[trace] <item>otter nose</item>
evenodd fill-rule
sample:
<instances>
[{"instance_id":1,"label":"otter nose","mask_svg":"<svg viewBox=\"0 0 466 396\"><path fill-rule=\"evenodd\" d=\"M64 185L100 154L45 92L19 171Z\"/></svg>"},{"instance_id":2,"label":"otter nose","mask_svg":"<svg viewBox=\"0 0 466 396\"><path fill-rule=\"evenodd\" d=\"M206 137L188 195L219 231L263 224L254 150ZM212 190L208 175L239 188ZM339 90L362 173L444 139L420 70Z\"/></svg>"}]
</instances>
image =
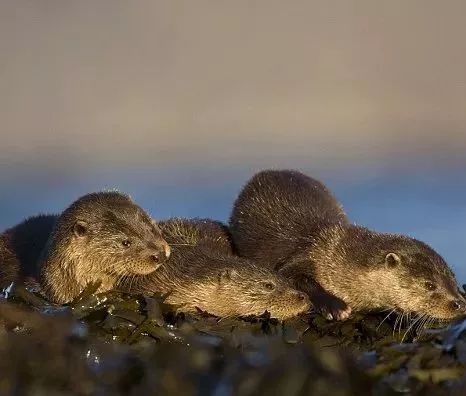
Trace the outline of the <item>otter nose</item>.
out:
<instances>
[{"instance_id":1,"label":"otter nose","mask_svg":"<svg viewBox=\"0 0 466 396\"><path fill-rule=\"evenodd\" d=\"M155 263L159 263L161 258L160 257L160 253L155 253L151 255L150 254L150 259Z\"/></svg>"},{"instance_id":2,"label":"otter nose","mask_svg":"<svg viewBox=\"0 0 466 396\"><path fill-rule=\"evenodd\" d=\"M463 300L455 300L450 303L453 310L458 311L465 311L466 307L466 302Z\"/></svg>"},{"instance_id":3,"label":"otter nose","mask_svg":"<svg viewBox=\"0 0 466 396\"><path fill-rule=\"evenodd\" d=\"M164 260L163 255L164 257L164 253L162 252L157 252L150 255L149 258L153 263L154 267L155 270L159 269L163 264Z\"/></svg>"},{"instance_id":4,"label":"otter nose","mask_svg":"<svg viewBox=\"0 0 466 396\"><path fill-rule=\"evenodd\" d=\"M157 244L152 243L148 246L151 251L151 253L150 258L155 262L161 262L169 258L171 254L171 250L169 246L166 242L161 242L163 243Z\"/></svg>"},{"instance_id":5,"label":"otter nose","mask_svg":"<svg viewBox=\"0 0 466 396\"><path fill-rule=\"evenodd\" d=\"M297 296L300 301L304 301L308 299L306 298L308 298L306 294L302 292L298 292L297 295Z\"/></svg>"}]
</instances>

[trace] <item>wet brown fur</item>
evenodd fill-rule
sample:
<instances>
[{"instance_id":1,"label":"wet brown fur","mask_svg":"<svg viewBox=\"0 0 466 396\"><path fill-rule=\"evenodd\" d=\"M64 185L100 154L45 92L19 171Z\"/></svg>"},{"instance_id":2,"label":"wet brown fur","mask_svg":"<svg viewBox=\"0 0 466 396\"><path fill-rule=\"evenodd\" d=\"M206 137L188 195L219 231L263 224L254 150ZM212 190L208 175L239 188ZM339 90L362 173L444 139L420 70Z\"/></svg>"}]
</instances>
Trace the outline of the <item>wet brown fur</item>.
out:
<instances>
[{"instance_id":1,"label":"wet brown fur","mask_svg":"<svg viewBox=\"0 0 466 396\"><path fill-rule=\"evenodd\" d=\"M53 302L64 303L71 301L91 282L102 281L99 292L107 291L113 287L118 278L131 274L145 275L156 270L164 260L165 255L169 255L169 248L155 222L126 195L116 192L101 192L85 195L76 201L62 213L57 220L40 259L40 282L46 296ZM123 245L129 241L129 246Z\"/></svg>"},{"instance_id":2,"label":"wet brown fur","mask_svg":"<svg viewBox=\"0 0 466 396\"><path fill-rule=\"evenodd\" d=\"M0 289L4 288L11 284L17 277L19 272L20 267L19 262L13 252L9 248L4 239L0 238Z\"/></svg>"},{"instance_id":3,"label":"wet brown fur","mask_svg":"<svg viewBox=\"0 0 466 396\"><path fill-rule=\"evenodd\" d=\"M349 223L340 204L323 184L297 171L264 171L257 174L247 183L236 200L230 221L230 228L236 249L239 254L260 264L275 269L292 280L297 288L307 292L316 308L337 318L343 312L349 312L348 306L354 310L396 309L401 312L412 312L440 319L449 319L465 313L466 303L459 293L454 275L444 260L431 248L422 242L402 235L378 233ZM427 282L433 284L436 290L426 290Z\"/></svg>"},{"instance_id":4,"label":"wet brown fur","mask_svg":"<svg viewBox=\"0 0 466 396\"><path fill-rule=\"evenodd\" d=\"M17 225L6 230L0 236L0 251L4 251L0 255L0 285L9 284L14 281L21 282L29 278L38 279L38 260L52 231L54 225L59 215L46 215L43 214L28 218Z\"/></svg>"},{"instance_id":5,"label":"wet brown fur","mask_svg":"<svg viewBox=\"0 0 466 396\"><path fill-rule=\"evenodd\" d=\"M174 218L169 220L160 222L159 225L164 234L168 235L171 241L176 245L177 243L181 246L199 245L206 246L210 246L219 253L233 254L233 245L231 235L227 226L221 222L209 219L196 218L194 219Z\"/></svg>"},{"instance_id":6,"label":"wet brown fur","mask_svg":"<svg viewBox=\"0 0 466 396\"><path fill-rule=\"evenodd\" d=\"M122 289L135 293L169 293L166 302L178 306L181 311L194 312L201 310L220 317L259 315L268 310L274 318L285 319L306 311L311 307L306 295L293 289L286 279L263 267L257 266L246 260L232 255L230 236L225 226L218 222L197 219L191 220L173 219L160 223L163 234L172 247L172 255L163 268L145 277L129 278L122 283Z\"/></svg>"}]
</instances>

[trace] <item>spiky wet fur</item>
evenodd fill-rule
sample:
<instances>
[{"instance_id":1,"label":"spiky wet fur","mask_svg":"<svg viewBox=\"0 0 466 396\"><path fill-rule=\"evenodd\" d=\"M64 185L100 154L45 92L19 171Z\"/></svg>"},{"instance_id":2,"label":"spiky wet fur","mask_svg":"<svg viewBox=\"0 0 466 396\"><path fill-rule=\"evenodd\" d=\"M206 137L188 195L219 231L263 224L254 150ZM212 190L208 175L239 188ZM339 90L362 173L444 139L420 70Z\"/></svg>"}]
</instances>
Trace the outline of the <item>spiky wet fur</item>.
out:
<instances>
[{"instance_id":1,"label":"spiky wet fur","mask_svg":"<svg viewBox=\"0 0 466 396\"><path fill-rule=\"evenodd\" d=\"M99 292L107 291L113 287L118 278L131 274L147 274L157 269L149 255L167 250L167 244L155 222L126 195L116 192L100 192L86 195L77 200L61 214L56 223L40 259L40 278L43 291L50 300L57 303L65 303L71 301L91 282L102 281ZM84 222L87 228L83 236L77 236L74 227L79 222ZM127 238L131 240L131 248L125 249L121 241Z\"/></svg>"}]
</instances>

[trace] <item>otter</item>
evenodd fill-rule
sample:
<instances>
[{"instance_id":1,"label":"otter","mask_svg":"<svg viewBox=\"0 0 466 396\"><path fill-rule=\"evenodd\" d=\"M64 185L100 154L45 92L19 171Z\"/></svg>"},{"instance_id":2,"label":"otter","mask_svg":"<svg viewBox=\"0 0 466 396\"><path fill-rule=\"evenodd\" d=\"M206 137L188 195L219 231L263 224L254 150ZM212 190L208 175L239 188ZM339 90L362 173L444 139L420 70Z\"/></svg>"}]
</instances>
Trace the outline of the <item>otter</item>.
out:
<instances>
[{"instance_id":1,"label":"otter","mask_svg":"<svg viewBox=\"0 0 466 396\"><path fill-rule=\"evenodd\" d=\"M235 247L239 255L254 261L259 265L270 267L292 280L295 287L307 293L316 309L329 319L345 320L353 310L368 311L387 309L424 315L440 320L449 320L466 313L466 302L460 293L453 273L443 258L425 243L403 235L378 233L361 226L350 224L341 206L324 184L298 171L286 170L268 170L256 174L243 188L234 204L230 220L230 229Z\"/></svg>"},{"instance_id":2,"label":"otter","mask_svg":"<svg viewBox=\"0 0 466 396\"><path fill-rule=\"evenodd\" d=\"M0 285L4 287L12 282L22 282L31 278L38 279L38 269L37 262L42 252L51 233L58 216L54 215L41 214L26 219L17 225L6 230L0 235L0 253L0 271Z\"/></svg>"},{"instance_id":3,"label":"otter","mask_svg":"<svg viewBox=\"0 0 466 396\"><path fill-rule=\"evenodd\" d=\"M161 221L159 225L164 234L168 235L173 244L178 243L178 246L189 246L196 245L209 246L218 252L229 255L234 254L233 244L231 235L228 226L219 221L203 218L195 218L191 219L179 218L173 218L166 221Z\"/></svg>"},{"instance_id":4,"label":"otter","mask_svg":"<svg viewBox=\"0 0 466 396\"><path fill-rule=\"evenodd\" d=\"M20 270L20 265L17 259L14 254L9 248L5 240L0 237L0 291L5 288L9 286L17 277Z\"/></svg>"},{"instance_id":5,"label":"otter","mask_svg":"<svg viewBox=\"0 0 466 396\"><path fill-rule=\"evenodd\" d=\"M172 219L159 223L163 233L172 248L172 255L163 268L145 277L128 277L120 283L120 290L132 293L147 294L159 293L168 294L165 303L177 306L179 311L197 313L199 310L218 317L239 317L253 315L260 315L267 311L274 317L283 320L309 310L311 305L306 294L294 289L289 282L274 271L256 265L231 253L231 246L226 228L219 223L203 219Z\"/></svg>"},{"instance_id":6,"label":"otter","mask_svg":"<svg viewBox=\"0 0 466 396\"><path fill-rule=\"evenodd\" d=\"M146 212L132 201L128 196L118 192L99 192L85 195L70 205L57 219L39 260L39 278L42 289L47 298L53 302L63 304L72 301L89 283L101 282L98 292L103 292L111 289L119 278L131 274L145 275L157 270L170 255L170 247L164 239L159 228Z\"/></svg>"}]
</instances>

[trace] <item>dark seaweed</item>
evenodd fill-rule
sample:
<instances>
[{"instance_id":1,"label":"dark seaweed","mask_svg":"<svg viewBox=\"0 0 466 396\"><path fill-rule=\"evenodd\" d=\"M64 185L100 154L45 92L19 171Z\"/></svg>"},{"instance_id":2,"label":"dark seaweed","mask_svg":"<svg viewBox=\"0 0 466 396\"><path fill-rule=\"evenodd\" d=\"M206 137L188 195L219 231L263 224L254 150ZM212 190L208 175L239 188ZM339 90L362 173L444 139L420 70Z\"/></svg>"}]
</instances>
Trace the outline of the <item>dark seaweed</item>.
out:
<instances>
[{"instance_id":1,"label":"dark seaweed","mask_svg":"<svg viewBox=\"0 0 466 396\"><path fill-rule=\"evenodd\" d=\"M390 317L381 324L386 315L354 315L346 322L330 322L316 314L310 314L281 323L266 313L260 317L218 319L200 311L196 316L173 312L174 308L163 303L163 297L136 297L114 292L95 295L98 285L92 285L68 306L56 306L22 287L15 287L0 302L0 394L60 395L65 394L88 395L123 394L214 395L329 395L394 394L398 393L421 394L461 394L466 391L466 321L458 321L447 328L426 329L421 333L404 334L405 329L394 331L395 321Z\"/></svg>"}]
</instances>

